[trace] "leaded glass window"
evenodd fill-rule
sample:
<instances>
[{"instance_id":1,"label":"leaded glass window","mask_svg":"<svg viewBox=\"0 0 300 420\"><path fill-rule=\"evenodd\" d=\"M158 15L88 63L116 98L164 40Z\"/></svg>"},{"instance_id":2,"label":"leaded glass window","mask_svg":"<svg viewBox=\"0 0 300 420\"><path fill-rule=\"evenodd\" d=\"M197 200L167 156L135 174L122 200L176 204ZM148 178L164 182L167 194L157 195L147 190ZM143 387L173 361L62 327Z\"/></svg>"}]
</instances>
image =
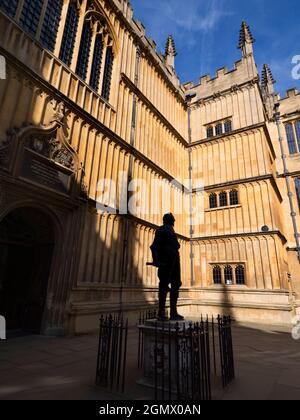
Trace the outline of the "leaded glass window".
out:
<instances>
[{"instance_id":1,"label":"leaded glass window","mask_svg":"<svg viewBox=\"0 0 300 420\"><path fill-rule=\"evenodd\" d=\"M220 123L218 124L217 124L215 129L216 131L216 136L221 135L223 132L222 124Z\"/></svg>"},{"instance_id":2,"label":"leaded glass window","mask_svg":"<svg viewBox=\"0 0 300 420\"><path fill-rule=\"evenodd\" d=\"M300 120L298 121L296 121L295 126L296 135L297 137L298 151L300 151Z\"/></svg>"},{"instance_id":3,"label":"leaded glass window","mask_svg":"<svg viewBox=\"0 0 300 420\"><path fill-rule=\"evenodd\" d=\"M84 80L86 79L88 64L90 54L91 38L92 33L91 28L89 22L86 22L84 25L82 35L80 46L76 71L77 75L83 79Z\"/></svg>"},{"instance_id":4,"label":"leaded glass window","mask_svg":"<svg viewBox=\"0 0 300 420\"><path fill-rule=\"evenodd\" d=\"M228 201L227 194L226 192L222 192L221 194L220 192L219 199L220 207L224 207L228 206Z\"/></svg>"},{"instance_id":5,"label":"leaded glass window","mask_svg":"<svg viewBox=\"0 0 300 420\"><path fill-rule=\"evenodd\" d=\"M232 130L232 122L229 120L225 122L224 125L224 129L225 133L230 133Z\"/></svg>"},{"instance_id":6,"label":"leaded glass window","mask_svg":"<svg viewBox=\"0 0 300 420\"><path fill-rule=\"evenodd\" d=\"M100 80L101 68L103 52L103 42L102 35L98 34L96 37L95 44L91 74L90 83L91 87L98 92Z\"/></svg>"},{"instance_id":7,"label":"leaded glass window","mask_svg":"<svg viewBox=\"0 0 300 420\"><path fill-rule=\"evenodd\" d=\"M239 203L238 196L238 192L237 190L234 190L230 191L230 204L231 206L235 205L238 205Z\"/></svg>"},{"instance_id":8,"label":"leaded glass window","mask_svg":"<svg viewBox=\"0 0 300 420\"><path fill-rule=\"evenodd\" d=\"M24 2L20 18L20 24L24 30L28 33L33 36L35 36L39 23L42 8L43 4L43 0L24 0Z\"/></svg>"},{"instance_id":9,"label":"leaded glass window","mask_svg":"<svg viewBox=\"0 0 300 420\"><path fill-rule=\"evenodd\" d=\"M207 138L213 137L214 133L214 131L212 126L209 126L207 129Z\"/></svg>"},{"instance_id":10,"label":"leaded glass window","mask_svg":"<svg viewBox=\"0 0 300 420\"><path fill-rule=\"evenodd\" d=\"M108 47L106 53L105 65L102 92L102 97L107 100L109 100L110 94L111 83L113 66L113 58L114 60L112 47Z\"/></svg>"},{"instance_id":11,"label":"leaded glass window","mask_svg":"<svg viewBox=\"0 0 300 420\"><path fill-rule=\"evenodd\" d=\"M297 197L299 209L300 212L300 179L298 178L295 179L295 184Z\"/></svg>"},{"instance_id":12,"label":"leaded glass window","mask_svg":"<svg viewBox=\"0 0 300 420\"><path fill-rule=\"evenodd\" d=\"M11 17L14 17L16 13L18 4L18 0L0 0L0 9L4 11L5 13Z\"/></svg>"},{"instance_id":13,"label":"leaded glass window","mask_svg":"<svg viewBox=\"0 0 300 420\"><path fill-rule=\"evenodd\" d=\"M215 193L211 193L213 194L210 194L209 199L209 204L211 209L216 208L217 208L218 205L217 200L217 195Z\"/></svg>"},{"instance_id":14,"label":"leaded glass window","mask_svg":"<svg viewBox=\"0 0 300 420\"><path fill-rule=\"evenodd\" d=\"M60 53L60 58L66 65L70 66L73 57L74 47L77 30L78 25L79 15L76 4L72 2L69 6L66 21L62 42Z\"/></svg>"},{"instance_id":15,"label":"leaded glass window","mask_svg":"<svg viewBox=\"0 0 300 420\"><path fill-rule=\"evenodd\" d=\"M47 8L46 9L44 21L42 26L40 38L41 42L45 48L48 48L52 52L54 51L57 35L59 25L62 11L63 4L63 0L48 0Z\"/></svg>"},{"instance_id":16,"label":"leaded glass window","mask_svg":"<svg viewBox=\"0 0 300 420\"><path fill-rule=\"evenodd\" d=\"M224 269L224 274L225 284L228 285L232 285L233 283L233 271L231 266L226 266Z\"/></svg>"},{"instance_id":17,"label":"leaded glass window","mask_svg":"<svg viewBox=\"0 0 300 420\"><path fill-rule=\"evenodd\" d=\"M286 128L286 132L288 144L290 154L295 154L297 153L297 149L296 144L294 131L293 126L292 124L287 124L285 128Z\"/></svg>"},{"instance_id":18,"label":"leaded glass window","mask_svg":"<svg viewBox=\"0 0 300 420\"><path fill-rule=\"evenodd\" d=\"M213 278L214 284L222 284L222 278L221 267L219 266L215 266L213 269Z\"/></svg>"},{"instance_id":19,"label":"leaded glass window","mask_svg":"<svg viewBox=\"0 0 300 420\"><path fill-rule=\"evenodd\" d=\"M240 266L237 266L235 270L236 272L236 284L239 285L244 285L245 283L245 268L243 266L239 265Z\"/></svg>"}]
</instances>

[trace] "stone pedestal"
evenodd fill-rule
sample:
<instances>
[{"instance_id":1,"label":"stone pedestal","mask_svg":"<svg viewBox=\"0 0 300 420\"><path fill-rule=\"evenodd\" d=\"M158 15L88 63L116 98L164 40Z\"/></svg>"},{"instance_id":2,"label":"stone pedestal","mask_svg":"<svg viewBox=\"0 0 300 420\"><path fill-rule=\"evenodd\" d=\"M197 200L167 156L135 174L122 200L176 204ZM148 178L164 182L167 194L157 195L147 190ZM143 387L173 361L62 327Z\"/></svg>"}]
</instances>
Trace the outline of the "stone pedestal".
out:
<instances>
[{"instance_id":1,"label":"stone pedestal","mask_svg":"<svg viewBox=\"0 0 300 420\"><path fill-rule=\"evenodd\" d=\"M190 321L181 321L177 322L173 321L168 322L164 322L153 320L147 320L145 324L139 327L143 335L143 344L144 348L143 355L144 359L143 370L143 376L137 383L146 386L161 389L161 388L170 389L172 393L176 393L179 385L181 389L184 375L187 381L190 381L188 377L191 377L191 352L187 340L182 338L181 334L185 329L186 333L189 329ZM155 370L155 356L156 358L156 373ZM181 375L184 370L185 374Z\"/></svg>"}]
</instances>

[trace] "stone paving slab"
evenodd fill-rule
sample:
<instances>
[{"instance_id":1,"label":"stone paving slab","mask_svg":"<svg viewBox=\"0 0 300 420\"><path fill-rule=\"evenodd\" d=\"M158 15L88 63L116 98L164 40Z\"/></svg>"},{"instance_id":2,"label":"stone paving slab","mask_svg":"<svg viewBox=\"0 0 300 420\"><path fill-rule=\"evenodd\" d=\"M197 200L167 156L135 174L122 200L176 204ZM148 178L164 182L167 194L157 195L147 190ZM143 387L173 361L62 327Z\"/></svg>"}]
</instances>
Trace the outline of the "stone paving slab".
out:
<instances>
[{"instance_id":1,"label":"stone paving slab","mask_svg":"<svg viewBox=\"0 0 300 420\"><path fill-rule=\"evenodd\" d=\"M70 400L83 399L87 400L130 399L148 400L153 398L153 392L136 384L136 380L141 377L141 373L137 368L137 353L138 339L136 329L131 329L129 333L128 348L128 365L126 381L127 394L123 395L94 386L97 349L97 336L93 335L68 338L58 338L38 336L19 337L0 342L0 399L66 399ZM300 400L300 341L293 340L289 330L285 328L248 324L233 326L233 337L236 366L236 380L226 389L215 389L214 394L215 399L235 400L248 399L264 400L289 399Z\"/></svg>"}]
</instances>

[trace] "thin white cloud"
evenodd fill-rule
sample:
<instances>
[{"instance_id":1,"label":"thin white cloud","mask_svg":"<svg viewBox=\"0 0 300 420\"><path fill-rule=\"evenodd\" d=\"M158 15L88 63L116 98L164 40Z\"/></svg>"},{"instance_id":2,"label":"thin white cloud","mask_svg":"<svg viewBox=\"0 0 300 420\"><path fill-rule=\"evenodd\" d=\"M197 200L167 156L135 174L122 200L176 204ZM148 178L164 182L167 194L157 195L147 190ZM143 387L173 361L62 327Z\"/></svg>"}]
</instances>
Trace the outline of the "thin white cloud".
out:
<instances>
[{"instance_id":1,"label":"thin white cloud","mask_svg":"<svg viewBox=\"0 0 300 420\"><path fill-rule=\"evenodd\" d=\"M144 15L147 14L146 30L146 34L152 37L157 43L159 49L163 50L168 35L173 34L179 54L184 50L193 51L197 52L194 56L193 61L198 63L199 75L206 73L213 59L213 54L217 31L225 18L234 14L228 8L228 2L225 0L133 0L133 4L138 3L137 9L142 6Z\"/></svg>"},{"instance_id":2,"label":"thin white cloud","mask_svg":"<svg viewBox=\"0 0 300 420\"><path fill-rule=\"evenodd\" d=\"M229 15L229 13L221 10L211 10L205 15L198 13L187 13L182 17L175 12L174 10L170 10L168 15L170 19L180 27L186 30L191 31L206 31L214 29L221 18Z\"/></svg>"},{"instance_id":3,"label":"thin white cloud","mask_svg":"<svg viewBox=\"0 0 300 420\"><path fill-rule=\"evenodd\" d=\"M230 11L224 10L223 0L191 0L187 1L177 0L160 1L154 0L146 2L145 7L158 13L162 24L170 24L171 22L178 27L188 31L202 31L211 30L215 28L221 18L232 14Z\"/></svg>"}]
</instances>

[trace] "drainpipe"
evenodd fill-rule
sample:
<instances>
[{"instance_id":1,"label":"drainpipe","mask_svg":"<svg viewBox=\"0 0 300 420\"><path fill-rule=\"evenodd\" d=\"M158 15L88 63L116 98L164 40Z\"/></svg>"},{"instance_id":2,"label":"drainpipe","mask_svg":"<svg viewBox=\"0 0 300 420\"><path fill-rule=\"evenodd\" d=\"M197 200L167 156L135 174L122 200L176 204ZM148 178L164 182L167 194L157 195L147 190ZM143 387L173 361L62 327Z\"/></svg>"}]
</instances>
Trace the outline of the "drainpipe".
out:
<instances>
[{"instance_id":1,"label":"drainpipe","mask_svg":"<svg viewBox=\"0 0 300 420\"><path fill-rule=\"evenodd\" d=\"M286 182L289 200L291 215L295 240L296 242L297 256L300 264L300 237L297 226L296 215L293 199L293 194L291 190L290 179L289 172L287 164L286 155L284 152L284 147L283 145L284 139L281 133L280 120L281 115L279 110L280 104L276 103L274 109L274 116L276 123L281 152L282 162L283 163L284 175Z\"/></svg>"},{"instance_id":2,"label":"drainpipe","mask_svg":"<svg viewBox=\"0 0 300 420\"><path fill-rule=\"evenodd\" d=\"M190 225L190 259L191 281L191 286L195 286L194 266L194 262L193 243L192 238L193 240L193 226L192 222L193 220L192 216L193 208L193 200L192 202L193 195L192 172L192 152L191 148L188 149L189 163L189 203ZM192 142L191 119L191 111L190 104L191 106L191 101L197 94L193 94L186 97L188 108L188 141L190 145Z\"/></svg>"}]
</instances>

